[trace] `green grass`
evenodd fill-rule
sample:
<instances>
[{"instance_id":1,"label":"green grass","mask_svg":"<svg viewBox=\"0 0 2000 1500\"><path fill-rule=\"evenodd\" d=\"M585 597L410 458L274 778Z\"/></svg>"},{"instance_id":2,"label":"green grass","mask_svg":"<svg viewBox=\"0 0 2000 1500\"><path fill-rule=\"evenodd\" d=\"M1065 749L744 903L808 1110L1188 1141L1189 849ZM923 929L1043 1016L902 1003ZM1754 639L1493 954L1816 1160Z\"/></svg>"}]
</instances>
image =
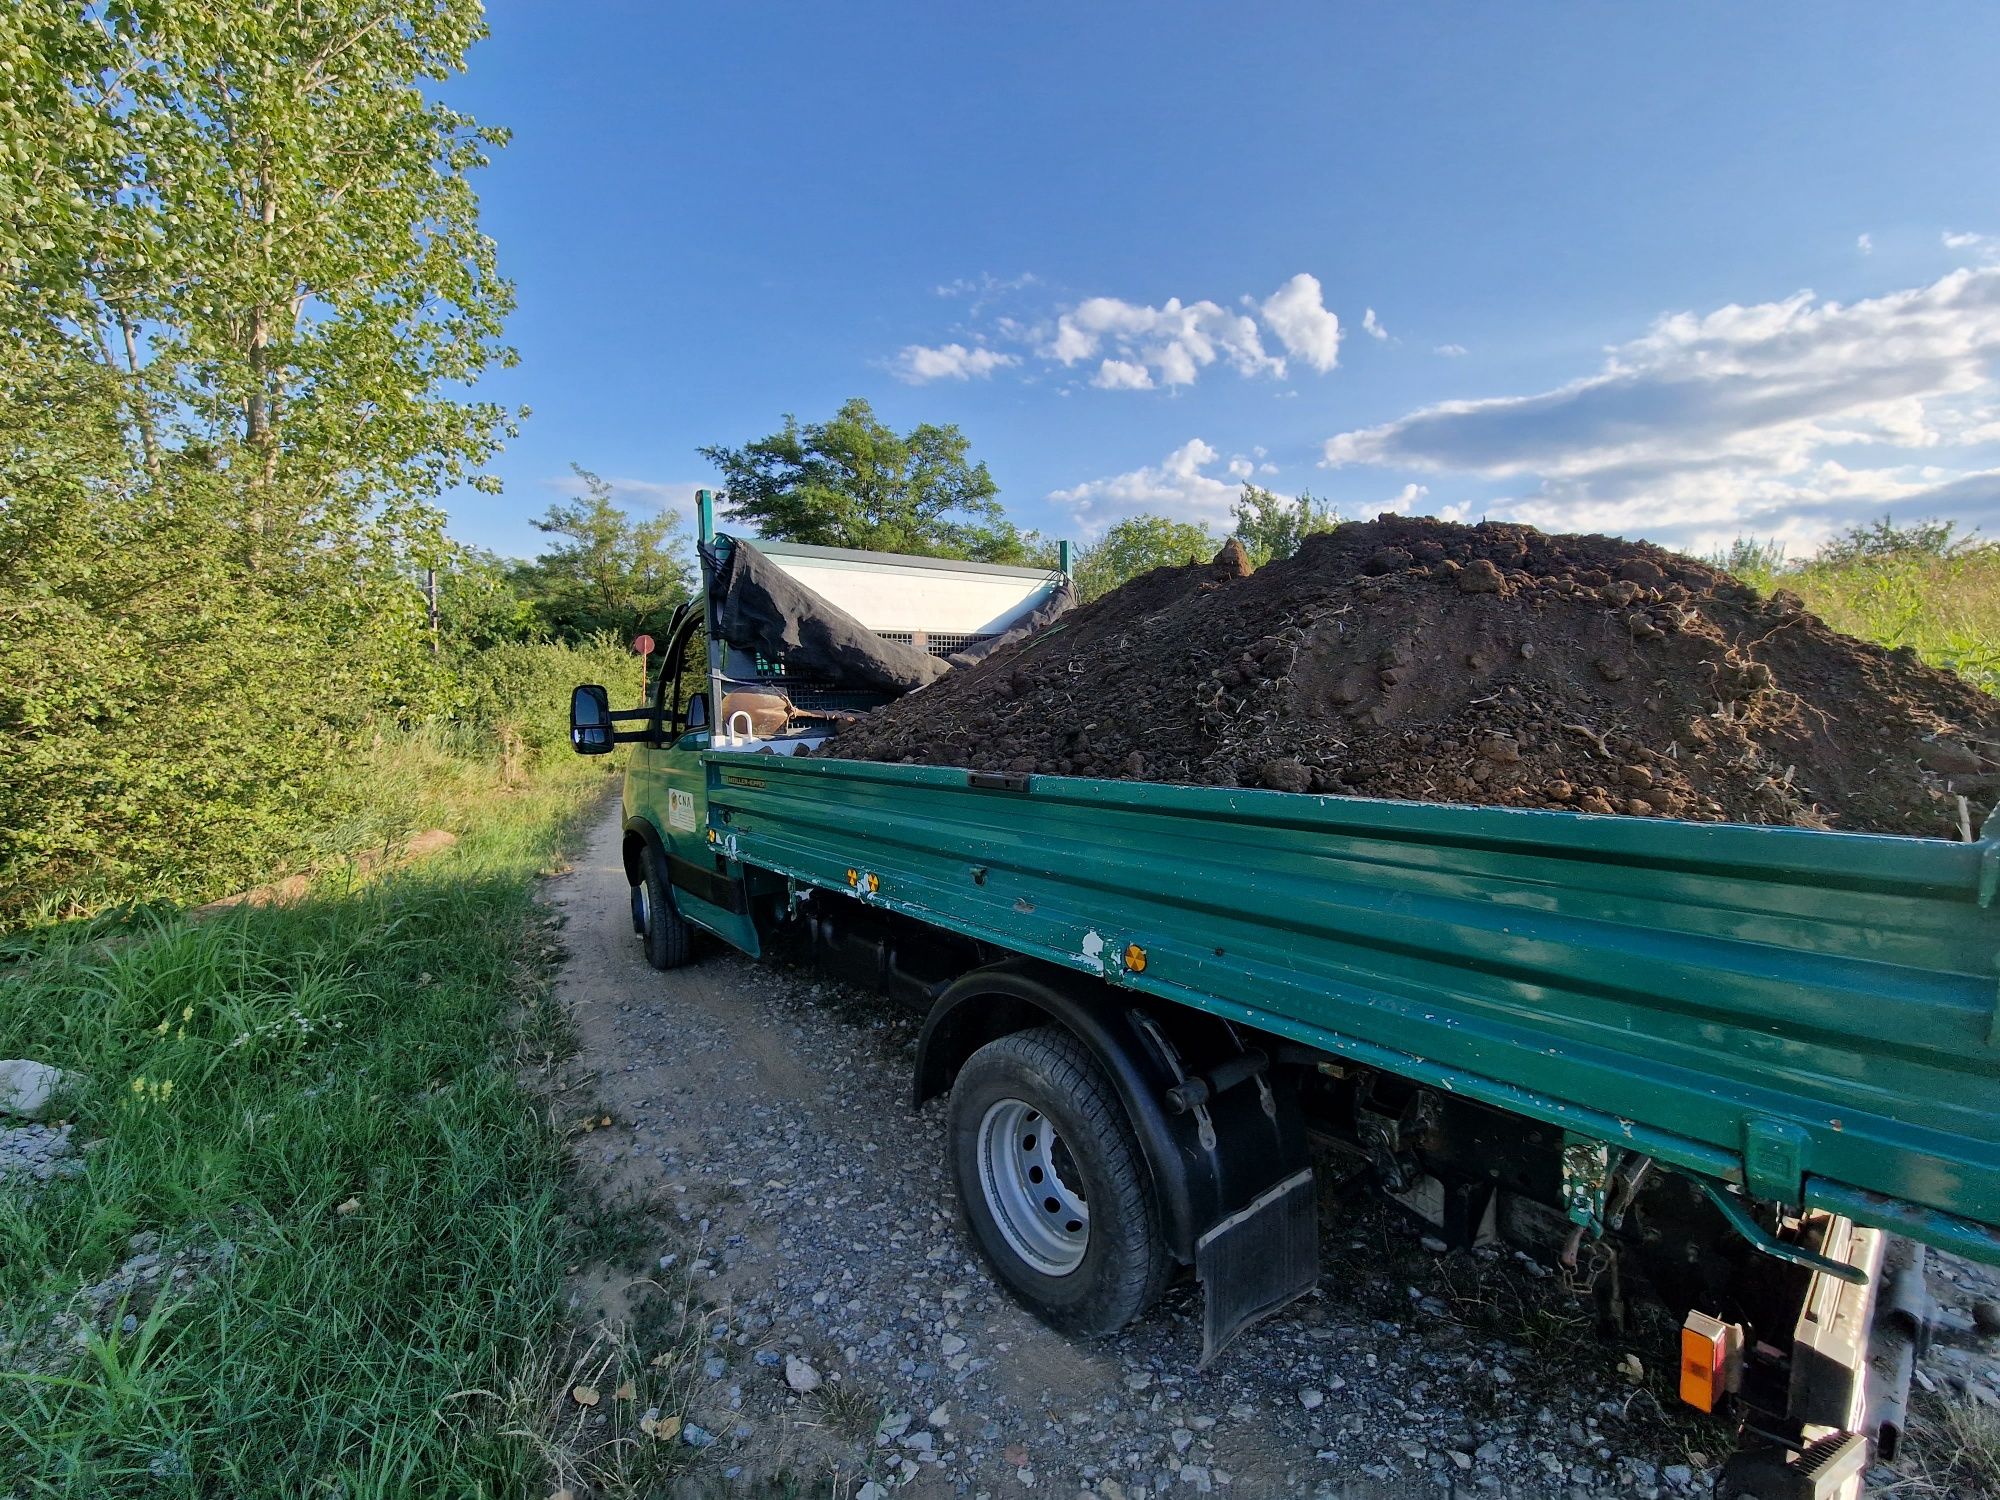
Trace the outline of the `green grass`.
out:
<instances>
[{"instance_id":1,"label":"green grass","mask_svg":"<svg viewBox=\"0 0 2000 1500\"><path fill-rule=\"evenodd\" d=\"M86 1173L33 1194L0 1189L0 1341L32 1339L79 1289L116 1271L135 1232L158 1232L163 1247L234 1245L230 1263L133 1309L140 1326L126 1335L114 1313L66 1355L0 1375L0 1493L12 1496L521 1495L547 1474L545 1438L521 1418L537 1379L560 1355L567 1231L562 1146L547 1109L518 1082L519 1068L561 1049L561 1031L543 982L553 950L531 894L606 778L601 762L553 761L504 787L496 762L467 759L440 741L380 747L377 773L404 779L419 826L459 827L465 837L453 852L351 889L332 879L295 907L236 909L204 923L158 912L45 927L0 947L0 1056L39 1057L84 1077L67 1110L90 1149Z\"/></svg>"},{"instance_id":2,"label":"green grass","mask_svg":"<svg viewBox=\"0 0 2000 1500\"><path fill-rule=\"evenodd\" d=\"M1924 551L1910 546L1873 555L1823 555L1786 568L1778 549L1740 541L1730 555L1716 559L1761 590L1788 589L1836 630L1893 648L1909 647L1929 664L1951 670L1985 691L2000 693L2000 548L1973 545L1956 551Z\"/></svg>"},{"instance_id":3,"label":"green grass","mask_svg":"<svg viewBox=\"0 0 2000 1500\"><path fill-rule=\"evenodd\" d=\"M1779 579L1836 629L1892 647L1908 646L1930 664L1952 670L1987 692L2000 691L2000 555L1983 551L1959 557L1908 557L1841 565L1811 565Z\"/></svg>"}]
</instances>

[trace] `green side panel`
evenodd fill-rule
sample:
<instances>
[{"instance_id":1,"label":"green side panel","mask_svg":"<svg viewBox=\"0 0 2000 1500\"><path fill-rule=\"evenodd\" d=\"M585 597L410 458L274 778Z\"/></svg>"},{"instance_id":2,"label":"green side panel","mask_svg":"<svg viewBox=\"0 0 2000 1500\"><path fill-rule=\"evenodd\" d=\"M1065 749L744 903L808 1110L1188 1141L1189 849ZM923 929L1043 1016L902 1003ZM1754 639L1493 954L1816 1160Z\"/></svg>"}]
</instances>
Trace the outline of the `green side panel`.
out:
<instances>
[{"instance_id":1,"label":"green side panel","mask_svg":"<svg viewBox=\"0 0 2000 1500\"><path fill-rule=\"evenodd\" d=\"M686 920L704 929L752 957L761 957L760 940L753 920L749 915L733 913L724 908L697 897L683 887L677 886L674 893L677 910Z\"/></svg>"},{"instance_id":2,"label":"green side panel","mask_svg":"<svg viewBox=\"0 0 2000 1500\"><path fill-rule=\"evenodd\" d=\"M2000 913L1981 900L1982 875L2000 856L1996 845L1051 777L1012 778L1022 789L974 785L964 770L709 752L709 816L730 856L1028 954L1278 1033L1788 1201L1815 1202L2000 1264L2000 1051L1994 1040Z\"/></svg>"}]
</instances>

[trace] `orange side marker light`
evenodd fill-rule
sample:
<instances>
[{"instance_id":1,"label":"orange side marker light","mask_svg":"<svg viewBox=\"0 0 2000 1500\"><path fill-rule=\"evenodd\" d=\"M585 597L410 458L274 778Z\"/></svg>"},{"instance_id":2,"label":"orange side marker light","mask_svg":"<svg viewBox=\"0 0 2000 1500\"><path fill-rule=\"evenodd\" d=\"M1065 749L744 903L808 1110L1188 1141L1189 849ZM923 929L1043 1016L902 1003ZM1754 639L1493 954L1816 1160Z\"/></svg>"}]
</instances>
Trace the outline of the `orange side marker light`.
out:
<instances>
[{"instance_id":1,"label":"orange side marker light","mask_svg":"<svg viewBox=\"0 0 2000 1500\"><path fill-rule=\"evenodd\" d=\"M1712 1413L1735 1384L1735 1362L1741 1350L1741 1330L1738 1325L1728 1324L1699 1311L1690 1311L1682 1327L1679 1395L1683 1402L1705 1413Z\"/></svg>"}]
</instances>

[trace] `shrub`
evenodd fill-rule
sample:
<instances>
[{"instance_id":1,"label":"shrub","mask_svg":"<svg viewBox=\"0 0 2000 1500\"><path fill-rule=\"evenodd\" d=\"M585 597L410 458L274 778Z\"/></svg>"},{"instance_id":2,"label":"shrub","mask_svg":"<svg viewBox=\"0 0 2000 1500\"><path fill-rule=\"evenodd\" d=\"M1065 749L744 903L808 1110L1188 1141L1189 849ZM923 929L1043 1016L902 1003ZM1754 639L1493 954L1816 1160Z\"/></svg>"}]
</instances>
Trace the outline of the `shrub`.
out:
<instances>
[{"instance_id":1,"label":"shrub","mask_svg":"<svg viewBox=\"0 0 2000 1500\"><path fill-rule=\"evenodd\" d=\"M457 701L452 719L473 731L483 743L502 753L514 742L534 753L568 752L568 712L572 687L587 681L607 685L615 708L635 705L639 692L639 660L627 647L607 636L579 645L546 642L505 644L465 657L457 665Z\"/></svg>"}]
</instances>

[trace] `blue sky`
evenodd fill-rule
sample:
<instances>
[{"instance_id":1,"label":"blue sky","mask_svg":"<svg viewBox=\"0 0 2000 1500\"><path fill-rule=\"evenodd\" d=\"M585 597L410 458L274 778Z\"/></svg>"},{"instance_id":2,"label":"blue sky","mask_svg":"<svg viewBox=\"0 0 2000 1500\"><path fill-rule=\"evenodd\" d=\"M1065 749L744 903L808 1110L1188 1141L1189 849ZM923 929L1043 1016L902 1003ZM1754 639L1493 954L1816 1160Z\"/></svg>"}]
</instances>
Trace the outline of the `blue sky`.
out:
<instances>
[{"instance_id":1,"label":"blue sky","mask_svg":"<svg viewBox=\"0 0 2000 1500\"><path fill-rule=\"evenodd\" d=\"M606 475L629 508L682 507L710 474L695 448L741 442L860 394L890 423L957 422L1020 522L1082 540L1137 509L1223 523L1240 479L1330 497L1351 517L1391 509L1641 535L1699 551L1749 532L1805 548L1832 528L1875 514L1946 515L2000 530L2000 6L1578 5L562 5L496 0L487 39L444 97L515 137L480 180L486 223L521 299L509 333L523 360L486 389L534 413L496 466L505 493L452 497L453 532L509 554L537 550L529 518L569 492L572 460Z\"/></svg>"}]
</instances>

